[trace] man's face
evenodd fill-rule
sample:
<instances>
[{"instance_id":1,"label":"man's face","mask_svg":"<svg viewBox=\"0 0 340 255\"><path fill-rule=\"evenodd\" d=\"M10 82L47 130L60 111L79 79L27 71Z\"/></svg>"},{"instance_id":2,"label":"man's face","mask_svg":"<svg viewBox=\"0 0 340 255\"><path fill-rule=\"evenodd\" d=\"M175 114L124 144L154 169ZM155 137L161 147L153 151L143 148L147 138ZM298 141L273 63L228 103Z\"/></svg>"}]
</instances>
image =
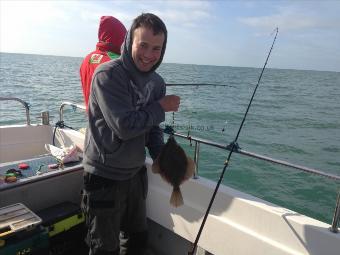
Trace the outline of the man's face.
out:
<instances>
[{"instance_id":1,"label":"man's face","mask_svg":"<svg viewBox=\"0 0 340 255\"><path fill-rule=\"evenodd\" d=\"M154 36L152 29L145 27L140 27L134 30L133 38L132 51L132 57L135 64L140 71L145 72L149 71L156 64L160 58L164 41L164 33L160 33Z\"/></svg>"}]
</instances>

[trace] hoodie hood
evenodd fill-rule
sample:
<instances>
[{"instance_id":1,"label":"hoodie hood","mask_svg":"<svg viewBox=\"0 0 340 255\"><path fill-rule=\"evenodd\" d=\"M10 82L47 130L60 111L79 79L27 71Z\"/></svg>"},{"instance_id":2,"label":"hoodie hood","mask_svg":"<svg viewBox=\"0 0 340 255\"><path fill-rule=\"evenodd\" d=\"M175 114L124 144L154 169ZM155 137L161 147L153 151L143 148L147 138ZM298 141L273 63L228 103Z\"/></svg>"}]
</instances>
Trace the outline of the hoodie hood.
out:
<instances>
[{"instance_id":1,"label":"hoodie hood","mask_svg":"<svg viewBox=\"0 0 340 255\"><path fill-rule=\"evenodd\" d=\"M142 75L146 75L151 73L155 71L159 66L162 62L165 52L167 41L167 33L164 34L164 41L162 49L161 55L157 63L147 72L143 72L139 71L139 70L134 63L132 56L132 48L133 38L132 40L133 35L131 32L131 28L126 35L125 38L124 42L121 49L122 54L121 57L123 64L124 68L133 76L138 75L136 74Z\"/></svg>"},{"instance_id":2,"label":"hoodie hood","mask_svg":"<svg viewBox=\"0 0 340 255\"><path fill-rule=\"evenodd\" d=\"M100 23L98 33L98 38L99 42L97 44L97 49L104 51L111 51L117 54L121 54L121 46L124 40L127 31L124 25L117 19L112 16L102 16L100 20Z\"/></svg>"}]
</instances>

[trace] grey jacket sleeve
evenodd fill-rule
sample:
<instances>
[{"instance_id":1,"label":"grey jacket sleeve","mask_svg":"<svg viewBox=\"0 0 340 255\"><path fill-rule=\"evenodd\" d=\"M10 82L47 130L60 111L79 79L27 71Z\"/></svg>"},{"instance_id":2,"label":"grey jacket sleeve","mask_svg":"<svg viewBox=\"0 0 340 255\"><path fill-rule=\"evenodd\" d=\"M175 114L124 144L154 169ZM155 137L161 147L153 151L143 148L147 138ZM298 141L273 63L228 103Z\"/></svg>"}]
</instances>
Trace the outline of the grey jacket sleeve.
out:
<instances>
[{"instance_id":1,"label":"grey jacket sleeve","mask_svg":"<svg viewBox=\"0 0 340 255\"><path fill-rule=\"evenodd\" d=\"M154 126L156 126L165 120L165 113L160 104L156 101L155 101L144 107L138 110L136 110L133 104L132 96L126 80L123 76L115 75L115 77L110 76L108 72L96 72L93 80L91 93L99 107L105 121L110 129L122 140L127 140L138 136L148 131Z\"/></svg>"}]
</instances>

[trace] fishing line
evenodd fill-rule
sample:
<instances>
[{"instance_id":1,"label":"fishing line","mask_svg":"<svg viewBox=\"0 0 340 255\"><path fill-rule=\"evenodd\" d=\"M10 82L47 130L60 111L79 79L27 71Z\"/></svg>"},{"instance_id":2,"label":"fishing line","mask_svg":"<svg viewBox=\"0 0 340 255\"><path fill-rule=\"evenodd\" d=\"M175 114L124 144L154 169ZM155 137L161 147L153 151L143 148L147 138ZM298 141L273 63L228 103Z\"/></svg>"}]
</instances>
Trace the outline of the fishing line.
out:
<instances>
[{"instance_id":1,"label":"fishing line","mask_svg":"<svg viewBox=\"0 0 340 255\"><path fill-rule=\"evenodd\" d=\"M197 112L193 110L191 111L189 110L188 126L187 135L188 140L189 138L190 146L192 146L191 133L192 128L192 124L191 119L192 121L192 115L196 113ZM198 89L199 86L197 86L192 90L192 95L194 99L195 97L195 93ZM194 109L193 107L190 108Z\"/></svg>"},{"instance_id":2,"label":"fishing line","mask_svg":"<svg viewBox=\"0 0 340 255\"><path fill-rule=\"evenodd\" d=\"M197 112L191 111L191 113L189 113L187 132L187 136L190 141L190 146L192 146L190 136L191 131L192 127L191 122L191 115ZM171 125L167 128L167 132L165 133L172 133L172 135L175 131L175 112L172 112L172 116ZM196 84L192 83L194 84L170 84L170 86L184 86L191 85L196 87L193 90L193 95L196 89L197 90L200 85L201 84ZM215 86L214 84L210 84L210 85ZM220 86L222 85L218 85L216 86ZM167 86L169 85L167 84L166 84ZM208 84L203 84L206 85ZM183 127L185 127L184 125Z\"/></svg>"},{"instance_id":3,"label":"fishing line","mask_svg":"<svg viewBox=\"0 0 340 255\"><path fill-rule=\"evenodd\" d=\"M193 255L197 247L197 245L203 229L211 208L218 190L221 183L223 179L224 174L229 164L230 159L232 154L234 150L238 148L238 146L237 141L249 110L254 97L261 80L264 71L276 40L278 32L278 26L274 31L276 30L275 36L272 43L270 50L268 54L264 65L261 72L256 86L254 90L251 98L241 123L236 136L234 140L231 144L232 146L226 161L224 162L224 166L222 172L215 188L214 192L210 201L202 222L194 243L191 251L188 252L189 255Z\"/></svg>"}]
</instances>

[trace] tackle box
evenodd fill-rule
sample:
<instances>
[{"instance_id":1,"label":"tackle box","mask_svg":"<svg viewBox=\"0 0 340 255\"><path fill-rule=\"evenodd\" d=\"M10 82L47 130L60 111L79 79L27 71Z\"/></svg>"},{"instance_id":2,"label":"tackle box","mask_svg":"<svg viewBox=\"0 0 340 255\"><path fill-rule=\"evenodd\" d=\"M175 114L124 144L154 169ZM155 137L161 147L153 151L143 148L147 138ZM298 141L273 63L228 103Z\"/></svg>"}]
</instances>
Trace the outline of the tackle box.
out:
<instances>
[{"instance_id":1,"label":"tackle box","mask_svg":"<svg viewBox=\"0 0 340 255\"><path fill-rule=\"evenodd\" d=\"M41 218L34 213L24 205L20 203L15 204L0 208L0 255L35 254L48 254L49 243L47 230L40 225L42 221Z\"/></svg>"},{"instance_id":2,"label":"tackle box","mask_svg":"<svg viewBox=\"0 0 340 255\"><path fill-rule=\"evenodd\" d=\"M24 205L20 203L15 204L0 208L0 238L5 238L9 236L24 230L28 231L39 225L42 221L41 218L34 213Z\"/></svg>"},{"instance_id":3,"label":"tackle box","mask_svg":"<svg viewBox=\"0 0 340 255\"><path fill-rule=\"evenodd\" d=\"M79 206L71 202L63 202L48 208L42 210L37 212L37 213L42 220L42 224L48 232L49 238L50 251L49 255L60 254L88 254L80 251L85 251L87 247L84 241L86 233L85 218L81 211Z\"/></svg>"}]
</instances>

